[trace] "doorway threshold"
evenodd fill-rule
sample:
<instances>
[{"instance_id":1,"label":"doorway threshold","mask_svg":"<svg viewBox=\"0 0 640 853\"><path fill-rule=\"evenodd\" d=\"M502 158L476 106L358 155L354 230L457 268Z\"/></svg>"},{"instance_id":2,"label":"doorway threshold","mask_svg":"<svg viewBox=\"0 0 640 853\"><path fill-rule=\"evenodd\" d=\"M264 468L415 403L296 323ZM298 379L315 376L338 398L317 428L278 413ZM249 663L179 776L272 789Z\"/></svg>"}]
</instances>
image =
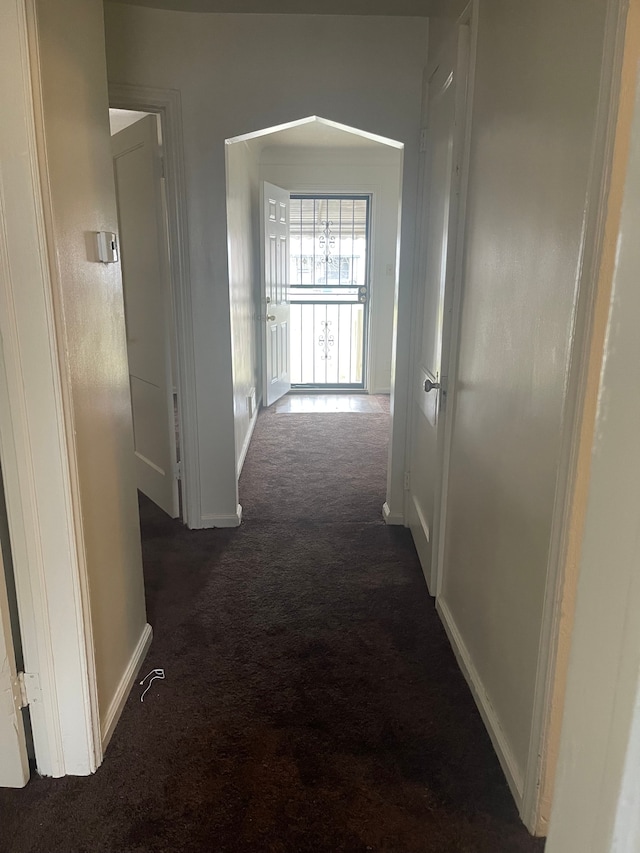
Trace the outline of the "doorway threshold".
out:
<instances>
[{"instance_id":1,"label":"doorway threshold","mask_svg":"<svg viewBox=\"0 0 640 853\"><path fill-rule=\"evenodd\" d=\"M372 414L389 414L389 395L369 395L365 393L353 394L342 393L338 394L316 393L308 393L304 394L287 394L269 408L277 414L349 413Z\"/></svg>"},{"instance_id":2,"label":"doorway threshold","mask_svg":"<svg viewBox=\"0 0 640 853\"><path fill-rule=\"evenodd\" d=\"M313 395L324 394L330 394L361 395L368 396L369 392L360 385L341 385L337 386L325 385L292 385L289 394L309 394Z\"/></svg>"}]
</instances>

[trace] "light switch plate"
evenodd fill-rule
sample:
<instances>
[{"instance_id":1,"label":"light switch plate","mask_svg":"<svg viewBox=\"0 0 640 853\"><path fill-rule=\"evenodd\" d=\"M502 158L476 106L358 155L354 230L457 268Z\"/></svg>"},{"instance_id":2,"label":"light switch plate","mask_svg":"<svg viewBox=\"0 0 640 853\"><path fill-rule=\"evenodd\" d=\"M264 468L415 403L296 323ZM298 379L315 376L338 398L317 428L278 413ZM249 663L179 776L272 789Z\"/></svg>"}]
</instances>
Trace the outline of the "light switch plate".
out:
<instances>
[{"instance_id":1,"label":"light switch plate","mask_svg":"<svg viewBox=\"0 0 640 853\"><path fill-rule=\"evenodd\" d=\"M119 258L117 235L112 232L101 231L96 233L98 254L98 259L104 263L116 263Z\"/></svg>"}]
</instances>

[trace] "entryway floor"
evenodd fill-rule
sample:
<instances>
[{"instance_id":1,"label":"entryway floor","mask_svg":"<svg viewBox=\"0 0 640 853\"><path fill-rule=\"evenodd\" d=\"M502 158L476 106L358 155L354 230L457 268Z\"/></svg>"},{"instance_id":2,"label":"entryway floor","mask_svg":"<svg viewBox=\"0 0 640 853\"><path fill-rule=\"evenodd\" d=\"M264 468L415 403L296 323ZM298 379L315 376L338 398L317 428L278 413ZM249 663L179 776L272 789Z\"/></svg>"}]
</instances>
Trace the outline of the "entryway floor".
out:
<instances>
[{"instance_id":1,"label":"entryway floor","mask_svg":"<svg viewBox=\"0 0 640 853\"><path fill-rule=\"evenodd\" d=\"M389 416L383 413L291 413L285 418L270 410L260 414L241 480L244 521L238 530L188 531L144 499L140 500L148 613L155 637L141 674L164 667L167 679L155 682L141 703L142 688L136 683L99 771L91 778L35 779L22 791L0 790L0 851L7 853L367 853L541 853L545 842L531 838L520 822L493 749L427 592L409 531L382 523Z\"/></svg>"},{"instance_id":2,"label":"entryway floor","mask_svg":"<svg viewBox=\"0 0 640 853\"><path fill-rule=\"evenodd\" d=\"M389 395L372 395L352 393L308 392L293 392L286 395L270 407L275 413L353 412L376 414L389 413Z\"/></svg>"}]
</instances>

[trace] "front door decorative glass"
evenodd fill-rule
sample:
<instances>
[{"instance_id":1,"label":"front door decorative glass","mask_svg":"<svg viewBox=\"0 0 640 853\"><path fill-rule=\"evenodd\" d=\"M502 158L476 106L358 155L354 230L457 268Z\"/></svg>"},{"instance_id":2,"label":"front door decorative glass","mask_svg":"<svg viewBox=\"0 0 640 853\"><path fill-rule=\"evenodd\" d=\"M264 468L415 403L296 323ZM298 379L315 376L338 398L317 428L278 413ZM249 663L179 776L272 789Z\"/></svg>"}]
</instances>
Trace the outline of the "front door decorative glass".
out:
<instances>
[{"instance_id":1,"label":"front door decorative glass","mask_svg":"<svg viewBox=\"0 0 640 853\"><path fill-rule=\"evenodd\" d=\"M313 196L291 195L290 241L291 372L292 386L320 388L363 388L365 380L366 327L369 285L368 241L370 200L368 196Z\"/></svg>"}]
</instances>

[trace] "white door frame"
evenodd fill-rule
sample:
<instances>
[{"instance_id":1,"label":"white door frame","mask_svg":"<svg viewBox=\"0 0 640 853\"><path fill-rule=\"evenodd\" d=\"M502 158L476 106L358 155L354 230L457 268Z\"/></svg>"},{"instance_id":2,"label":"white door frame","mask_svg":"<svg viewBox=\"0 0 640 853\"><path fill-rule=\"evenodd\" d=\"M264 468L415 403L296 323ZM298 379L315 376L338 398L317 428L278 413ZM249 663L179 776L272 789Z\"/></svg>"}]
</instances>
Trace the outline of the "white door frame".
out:
<instances>
[{"instance_id":1,"label":"white door frame","mask_svg":"<svg viewBox=\"0 0 640 853\"><path fill-rule=\"evenodd\" d=\"M182 519L187 526L200 526L201 512L200 472L198 448L197 406L189 259L187 206L185 185L181 98L178 90L109 83L109 104L113 108L141 111L158 115L161 123L169 239L171 292L172 297L177 374L174 379L178 392L178 413L181 457Z\"/></svg>"},{"instance_id":2,"label":"white door frame","mask_svg":"<svg viewBox=\"0 0 640 853\"><path fill-rule=\"evenodd\" d=\"M636 853L640 848L640 638L640 595L638 519L640 515L640 449L635 432L640 414L640 391L629 374L640 358L637 330L640 307L637 274L640 258L636 227L640 212L640 78L637 67L640 56L640 1L632 0L630 10L613 168L611 175L610 205L597 296L598 331L593 335L590 384L598 403L594 418L595 400L588 407L590 429L584 443L589 461L575 621L562 739L559 753L556 792L547 847L548 853Z\"/></svg>"},{"instance_id":3,"label":"white door frame","mask_svg":"<svg viewBox=\"0 0 640 853\"><path fill-rule=\"evenodd\" d=\"M580 545L575 540L576 528L575 501L581 489L580 454L584 414L589 411L589 355L592 344L594 312L605 231L621 79L628 0L608 0L595 133L593 142L577 284L578 300L573 320L571 358L566 383L565 405L562 420L560 460L557 479L547 571L547 578L537 670L532 729L520 814L526 826L536 834L546 834L552 803L556 761L564 702L564 691L573 623L573 605L565 612L565 603L574 601L577 584L577 572L572 565Z\"/></svg>"},{"instance_id":4,"label":"white door frame","mask_svg":"<svg viewBox=\"0 0 640 853\"><path fill-rule=\"evenodd\" d=\"M25 670L38 676L39 692L29 707L38 772L46 776L85 775L95 771L102 759L102 750L86 558L83 539L72 418L63 351L59 346L54 319L54 305L59 284L49 259L47 241L46 153L42 141L41 85L37 57L37 24L34 0L0 0L0 99L4 106L0 129L0 444Z\"/></svg>"},{"instance_id":5,"label":"white door frame","mask_svg":"<svg viewBox=\"0 0 640 853\"><path fill-rule=\"evenodd\" d=\"M2 757L0 764L0 787L20 788L25 786L29 779L29 765L21 699L17 674L19 663L17 659L17 652L20 647L19 626L14 624L9 589L14 586L13 579L13 571L10 560L10 548L6 554L3 546L9 543L0 540L0 657L3 661L0 671L0 692L4 698L0 706L0 753ZM0 493L0 514L4 508L4 494Z\"/></svg>"}]
</instances>

